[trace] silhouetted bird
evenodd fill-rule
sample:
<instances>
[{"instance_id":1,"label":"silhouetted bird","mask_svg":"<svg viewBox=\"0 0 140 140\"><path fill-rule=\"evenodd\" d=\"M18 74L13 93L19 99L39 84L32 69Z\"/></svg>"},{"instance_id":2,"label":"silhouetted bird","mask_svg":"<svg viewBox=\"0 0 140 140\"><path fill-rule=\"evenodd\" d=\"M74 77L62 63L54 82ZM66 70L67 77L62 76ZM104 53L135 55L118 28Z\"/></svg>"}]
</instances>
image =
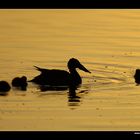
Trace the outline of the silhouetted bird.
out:
<instances>
[{"instance_id":1,"label":"silhouetted bird","mask_svg":"<svg viewBox=\"0 0 140 140\"><path fill-rule=\"evenodd\" d=\"M34 82L34 83L42 85L59 86L77 86L82 83L82 80L80 76L76 70L76 68L78 68L86 72L91 73L91 72L84 67L77 59L73 58L71 58L68 62L67 67L68 65L69 72L62 70L52 69L52 70L40 68L36 66L34 66L37 70L41 72L42 73L31 80L30 81L30 82Z\"/></svg>"},{"instance_id":2,"label":"silhouetted bird","mask_svg":"<svg viewBox=\"0 0 140 140\"><path fill-rule=\"evenodd\" d=\"M12 80L12 86L15 87L20 88L22 90L26 90L27 84L28 86L27 81L27 77L25 76L20 77L22 78L18 77L17 77Z\"/></svg>"},{"instance_id":3,"label":"silhouetted bird","mask_svg":"<svg viewBox=\"0 0 140 140\"><path fill-rule=\"evenodd\" d=\"M140 84L140 69L136 69L135 76L134 74L135 82L138 84Z\"/></svg>"},{"instance_id":4,"label":"silhouetted bird","mask_svg":"<svg viewBox=\"0 0 140 140\"><path fill-rule=\"evenodd\" d=\"M0 81L0 92L8 92L11 88L9 84L5 81Z\"/></svg>"}]
</instances>

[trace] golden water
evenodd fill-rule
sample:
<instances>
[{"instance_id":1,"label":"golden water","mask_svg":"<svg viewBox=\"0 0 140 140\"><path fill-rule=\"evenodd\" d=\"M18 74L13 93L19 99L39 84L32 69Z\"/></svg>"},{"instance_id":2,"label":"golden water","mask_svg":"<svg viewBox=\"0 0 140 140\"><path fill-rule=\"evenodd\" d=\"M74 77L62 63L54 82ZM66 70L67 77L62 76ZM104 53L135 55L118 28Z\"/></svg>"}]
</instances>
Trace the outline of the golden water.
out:
<instances>
[{"instance_id":1,"label":"golden water","mask_svg":"<svg viewBox=\"0 0 140 140\"><path fill-rule=\"evenodd\" d=\"M36 85L29 83L27 91L21 91L13 88L9 91L7 96L0 96L0 130L86 130L140 130L140 87L135 84L133 77L136 68L140 68L140 10L106 9L78 9L80 10L72 9L28 9L17 9L13 10L7 9L0 9L0 79L5 80L11 84L11 80L15 77L25 75L29 80L40 73L33 68L34 65L50 69L54 68L67 70L67 61L73 57L77 58L86 68L92 72L91 74L85 73L79 70L78 69L83 81L81 87L76 90L77 95L80 97L78 101L70 102L68 98L68 90L62 91L49 91L41 92Z\"/></svg>"}]
</instances>

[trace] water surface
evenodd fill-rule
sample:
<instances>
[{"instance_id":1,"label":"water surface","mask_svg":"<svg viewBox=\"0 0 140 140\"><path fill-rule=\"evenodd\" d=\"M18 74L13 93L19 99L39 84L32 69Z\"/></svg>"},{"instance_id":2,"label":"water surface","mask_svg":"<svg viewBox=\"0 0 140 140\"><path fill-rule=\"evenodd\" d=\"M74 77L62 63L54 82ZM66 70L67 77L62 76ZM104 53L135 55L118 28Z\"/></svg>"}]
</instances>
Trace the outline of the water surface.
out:
<instances>
[{"instance_id":1,"label":"water surface","mask_svg":"<svg viewBox=\"0 0 140 140\"><path fill-rule=\"evenodd\" d=\"M5 80L11 84L11 80L15 77L25 75L29 80L40 73L33 68L34 65L50 69L59 69L68 70L67 65L68 60L73 57L78 59L86 68L92 72L91 74L85 73L79 70L78 70L84 83L75 91L80 98L71 100L68 97L68 90L50 90L41 92L37 85L29 83L27 91L22 91L12 88L7 96L0 96L0 130L94 130L140 130L140 87L135 84L133 77L136 68L140 68L140 15L140 10L127 10L117 9L113 10L93 9L91 10L61 9L23 10L15 9L11 10L0 10L0 32L0 79Z\"/></svg>"}]
</instances>

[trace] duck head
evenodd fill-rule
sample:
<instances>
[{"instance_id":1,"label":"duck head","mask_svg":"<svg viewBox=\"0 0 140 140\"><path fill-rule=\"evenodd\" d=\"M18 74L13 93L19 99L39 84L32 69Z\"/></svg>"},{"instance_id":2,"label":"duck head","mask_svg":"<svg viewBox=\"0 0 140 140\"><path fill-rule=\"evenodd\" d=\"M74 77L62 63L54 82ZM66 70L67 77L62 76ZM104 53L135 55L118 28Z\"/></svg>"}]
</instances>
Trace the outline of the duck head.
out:
<instances>
[{"instance_id":1,"label":"duck head","mask_svg":"<svg viewBox=\"0 0 140 140\"><path fill-rule=\"evenodd\" d=\"M24 83L25 82L27 81L27 77L26 76L22 76L21 79Z\"/></svg>"},{"instance_id":2,"label":"duck head","mask_svg":"<svg viewBox=\"0 0 140 140\"><path fill-rule=\"evenodd\" d=\"M92 73L84 67L77 59L73 58L71 58L68 62L68 67L70 71L71 72L75 70L76 68L80 68L79 69L89 73Z\"/></svg>"}]
</instances>

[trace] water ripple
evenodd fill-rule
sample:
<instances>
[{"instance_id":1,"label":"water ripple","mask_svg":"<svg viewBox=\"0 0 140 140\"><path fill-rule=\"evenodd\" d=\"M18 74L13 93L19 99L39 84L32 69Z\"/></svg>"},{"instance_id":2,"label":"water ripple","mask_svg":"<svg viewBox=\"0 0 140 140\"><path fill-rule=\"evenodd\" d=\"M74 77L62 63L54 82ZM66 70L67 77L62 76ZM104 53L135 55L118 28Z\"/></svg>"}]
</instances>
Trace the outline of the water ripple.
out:
<instances>
[{"instance_id":1,"label":"water ripple","mask_svg":"<svg viewBox=\"0 0 140 140\"><path fill-rule=\"evenodd\" d=\"M116 90L132 88L134 85L133 77L131 69L131 67L127 65L108 64L100 63L94 63L94 69L90 69L90 70L92 73L92 75L87 77L83 77L83 82L82 87L85 88L89 86L90 87L90 91L101 90L112 90L116 89ZM88 63L91 68L93 63Z\"/></svg>"}]
</instances>

